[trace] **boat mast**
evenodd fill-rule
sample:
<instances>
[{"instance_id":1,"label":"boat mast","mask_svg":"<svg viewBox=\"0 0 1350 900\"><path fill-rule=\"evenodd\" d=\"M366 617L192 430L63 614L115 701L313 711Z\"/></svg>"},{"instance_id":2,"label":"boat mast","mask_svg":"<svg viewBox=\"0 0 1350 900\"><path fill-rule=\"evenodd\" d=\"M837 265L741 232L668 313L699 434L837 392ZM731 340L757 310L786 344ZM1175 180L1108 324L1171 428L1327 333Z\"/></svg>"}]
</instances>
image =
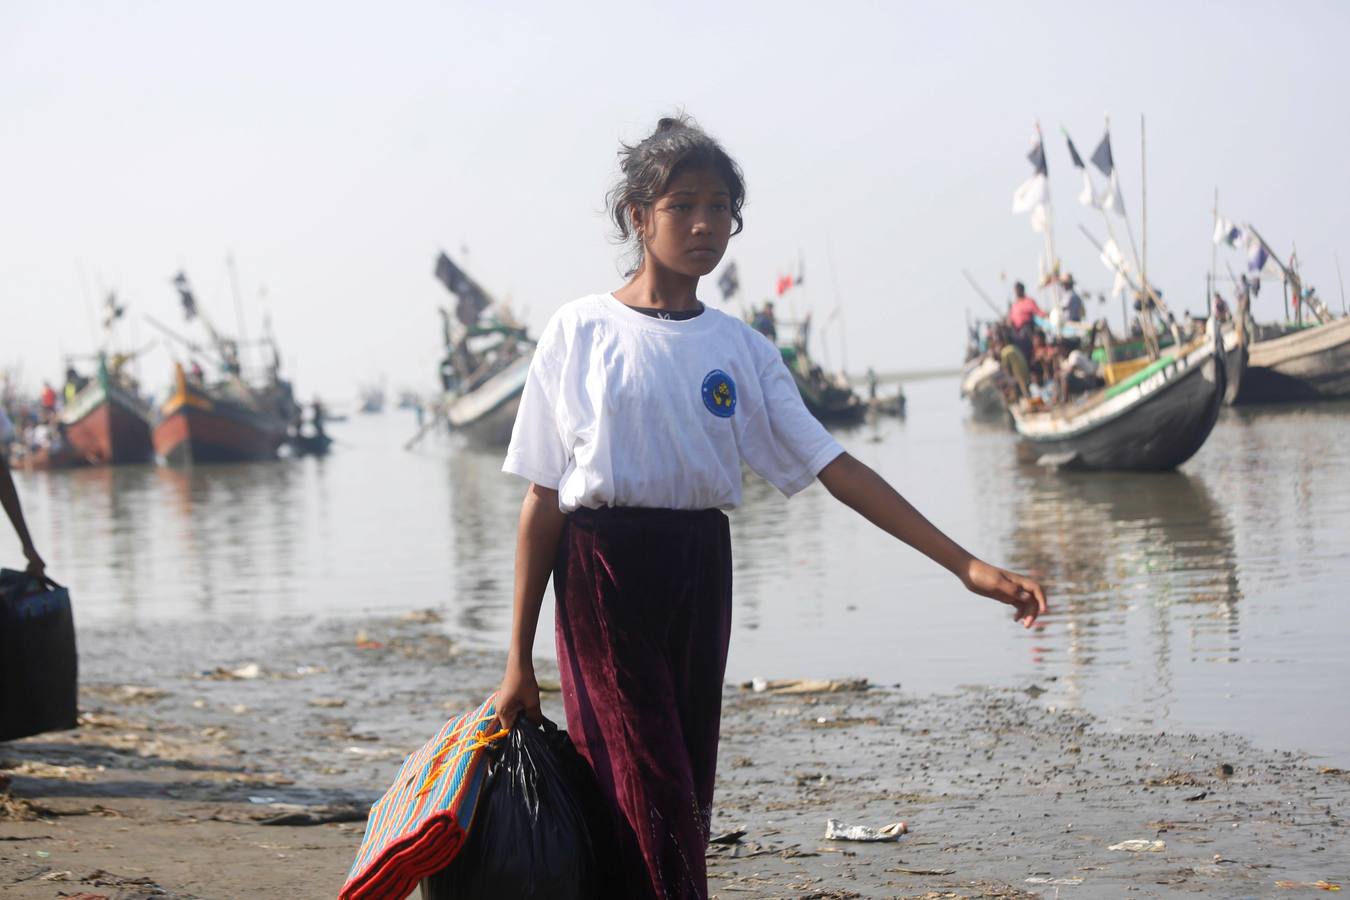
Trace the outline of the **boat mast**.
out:
<instances>
[{"instance_id":1,"label":"boat mast","mask_svg":"<svg viewBox=\"0 0 1350 900\"><path fill-rule=\"evenodd\" d=\"M236 352L241 374L243 370L243 349L248 343L243 308L238 285L237 270L232 252L227 252L226 260L235 308L238 339Z\"/></svg>"},{"instance_id":2,"label":"boat mast","mask_svg":"<svg viewBox=\"0 0 1350 900\"><path fill-rule=\"evenodd\" d=\"M1334 257L1337 270L1343 316L1347 314L1345 294L1344 283L1339 260L1338 254L1334 254Z\"/></svg>"},{"instance_id":3,"label":"boat mast","mask_svg":"<svg viewBox=\"0 0 1350 900\"><path fill-rule=\"evenodd\" d=\"M1047 166L1045 199L1044 203L1045 215L1045 231L1046 275L1050 280L1057 315L1056 321L1063 323L1063 295L1059 281L1059 264L1055 249L1052 206L1048 180L1048 166ZM1043 157L1045 155L1045 146L1041 127L1038 119L1035 124L1037 137Z\"/></svg>"}]
</instances>

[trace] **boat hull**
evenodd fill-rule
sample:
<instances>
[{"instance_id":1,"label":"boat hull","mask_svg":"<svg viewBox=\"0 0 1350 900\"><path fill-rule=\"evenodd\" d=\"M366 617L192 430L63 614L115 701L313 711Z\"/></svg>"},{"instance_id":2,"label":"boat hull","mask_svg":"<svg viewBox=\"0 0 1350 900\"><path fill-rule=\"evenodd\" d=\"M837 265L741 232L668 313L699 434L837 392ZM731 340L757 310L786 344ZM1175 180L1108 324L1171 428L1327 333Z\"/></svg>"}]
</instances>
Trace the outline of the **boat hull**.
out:
<instances>
[{"instance_id":1,"label":"boat hull","mask_svg":"<svg viewBox=\"0 0 1350 900\"><path fill-rule=\"evenodd\" d=\"M67 440L84 459L95 465L151 462L154 455L148 412L139 401L115 385L102 386L97 379L87 385L63 416Z\"/></svg>"},{"instance_id":2,"label":"boat hull","mask_svg":"<svg viewBox=\"0 0 1350 900\"><path fill-rule=\"evenodd\" d=\"M1235 404L1241 391L1248 365L1248 348L1242 335L1235 330L1225 333L1225 352L1224 363L1226 382L1224 397L1224 404L1230 406Z\"/></svg>"},{"instance_id":3,"label":"boat hull","mask_svg":"<svg viewBox=\"0 0 1350 900\"><path fill-rule=\"evenodd\" d=\"M1212 430L1222 406L1226 385L1226 366L1207 349L1195 351L1169 365L1157 374L1080 416L1054 421L1054 412L1013 415L1021 439L1019 454L1023 460L1073 469L1136 471L1168 471L1181 465L1198 451Z\"/></svg>"},{"instance_id":4,"label":"boat hull","mask_svg":"<svg viewBox=\"0 0 1350 900\"><path fill-rule=\"evenodd\" d=\"M485 447L503 447L509 444L529 368L532 351L523 354L469 393L459 395L450 400L446 408L446 418L451 432L460 436L473 445Z\"/></svg>"},{"instance_id":5,"label":"boat hull","mask_svg":"<svg viewBox=\"0 0 1350 900\"><path fill-rule=\"evenodd\" d=\"M1236 402L1240 404L1316 400L1350 396L1350 318L1343 318L1325 325L1304 329L1269 340L1252 343L1249 352L1248 367Z\"/></svg>"}]
</instances>

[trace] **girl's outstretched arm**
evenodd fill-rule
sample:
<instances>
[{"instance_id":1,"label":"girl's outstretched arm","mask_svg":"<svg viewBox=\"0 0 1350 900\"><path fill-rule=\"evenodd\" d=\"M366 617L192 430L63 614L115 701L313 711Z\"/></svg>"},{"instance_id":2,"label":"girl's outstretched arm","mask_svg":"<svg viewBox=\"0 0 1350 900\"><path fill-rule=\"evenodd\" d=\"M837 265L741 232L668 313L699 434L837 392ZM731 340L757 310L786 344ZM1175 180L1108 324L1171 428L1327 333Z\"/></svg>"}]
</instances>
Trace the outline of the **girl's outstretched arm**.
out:
<instances>
[{"instance_id":1,"label":"girl's outstretched arm","mask_svg":"<svg viewBox=\"0 0 1350 900\"><path fill-rule=\"evenodd\" d=\"M845 452L824 468L817 476L831 494L883 530L916 549L956 575L969 591L1009 604L1015 609L1014 619L1029 628L1047 608L1044 590L1034 580L985 563L974 557L934 526L873 470Z\"/></svg>"},{"instance_id":2,"label":"girl's outstretched arm","mask_svg":"<svg viewBox=\"0 0 1350 900\"><path fill-rule=\"evenodd\" d=\"M559 509L557 491L531 484L526 493L520 514L515 560L513 621L505 675L496 695L497 717L502 726L510 727L521 711L534 721L541 717L539 691L533 667L532 650L543 597L556 557L565 515Z\"/></svg>"}]
</instances>

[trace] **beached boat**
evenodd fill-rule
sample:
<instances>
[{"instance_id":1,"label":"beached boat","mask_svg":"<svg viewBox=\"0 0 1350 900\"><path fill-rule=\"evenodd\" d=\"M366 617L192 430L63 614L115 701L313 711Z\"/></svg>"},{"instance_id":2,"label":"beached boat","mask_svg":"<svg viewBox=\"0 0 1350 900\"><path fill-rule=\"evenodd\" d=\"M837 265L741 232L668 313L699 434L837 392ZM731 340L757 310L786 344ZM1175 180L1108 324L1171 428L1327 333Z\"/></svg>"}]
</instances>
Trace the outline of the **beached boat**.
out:
<instances>
[{"instance_id":1,"label":"beached boat","mask_svg":"<svg viewBox=\"0 0 1350 900\"><path fill-rule=\"evenodd\" d=\"M1323 399L1350 396L1350 318L1340 318L1321 324L1309 325L1257 326L1248 351L1248 364L1241 390L1235 401L1239 403L1278 402Z\"/></svg>"},{"instance_id":2,"label":"beached boat","mask_svg":"<svg viewBox=\"0 0 1350 900\"><path fill-rule=\"evenodd\" d=\"M159 458L171 464L234 462L274 459L287 434L287 419L282 416L278 400L266 391L255 391L236 377L209 387L187 376L180 364L175 364L175 392L161 407L161 418L152 431L154 451Z\"/></svg>"},{"instance_id":3,"label":"beached boat","mask_svg":"<svg viewBox=\"0 0 1350 900\"><path fill-rule=\"evenodd\" d=\"M76 394L61 415L66 439L78 454L91 464L139 463L153 461L154 452L151 437L153 410L137 393L133 384L120 374L120 366L110 370L106 356L100 355L96 373Z\"/></svg>"},{"instance_id":4,"label":"beached boat","mask_svg":"<svg viewBox=\"0 0 1350 900\"><path fill-rule=\"evenodd\" d=\"M1079 399L1052 408L1030 408L1020 403L1010 411L1020 439L1019 453L1025 460L1063 468L1104 470L1163 471L1178 467L1198 451L1212 430L1223 403L1227 379L1223 341L1210 336L1163 355L1122 380Z\"/></svg>"}]
</instances>

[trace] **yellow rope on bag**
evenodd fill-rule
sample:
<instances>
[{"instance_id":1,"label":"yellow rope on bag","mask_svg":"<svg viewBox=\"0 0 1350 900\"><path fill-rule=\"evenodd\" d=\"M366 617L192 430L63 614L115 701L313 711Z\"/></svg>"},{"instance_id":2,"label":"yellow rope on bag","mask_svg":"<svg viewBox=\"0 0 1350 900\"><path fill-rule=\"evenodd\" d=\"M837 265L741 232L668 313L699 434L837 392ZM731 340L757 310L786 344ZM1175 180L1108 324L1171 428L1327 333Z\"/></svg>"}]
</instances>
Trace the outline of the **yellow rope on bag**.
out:
<instances>
[{"instance_id":1,"label":"yellow rope on bag","mask_svg":"<svg viewBox=\"0 0 1350 900\"><path fill-rule=\"evenodd\" d=\"M418 799L430 791L438 779L463 756L476 750L489 748L499 740L509 734L509 729L503 728L489 734L485 728L456 740L456 734L462 729L458 728L445 738L443 745L432 758L431 763L432 769L415 795ZM497 719L495 714L470 722L465 722L463 727L475 726ZM456 745L459 749L449 758L444 757Z\"/></svg>"}]
</instances>

